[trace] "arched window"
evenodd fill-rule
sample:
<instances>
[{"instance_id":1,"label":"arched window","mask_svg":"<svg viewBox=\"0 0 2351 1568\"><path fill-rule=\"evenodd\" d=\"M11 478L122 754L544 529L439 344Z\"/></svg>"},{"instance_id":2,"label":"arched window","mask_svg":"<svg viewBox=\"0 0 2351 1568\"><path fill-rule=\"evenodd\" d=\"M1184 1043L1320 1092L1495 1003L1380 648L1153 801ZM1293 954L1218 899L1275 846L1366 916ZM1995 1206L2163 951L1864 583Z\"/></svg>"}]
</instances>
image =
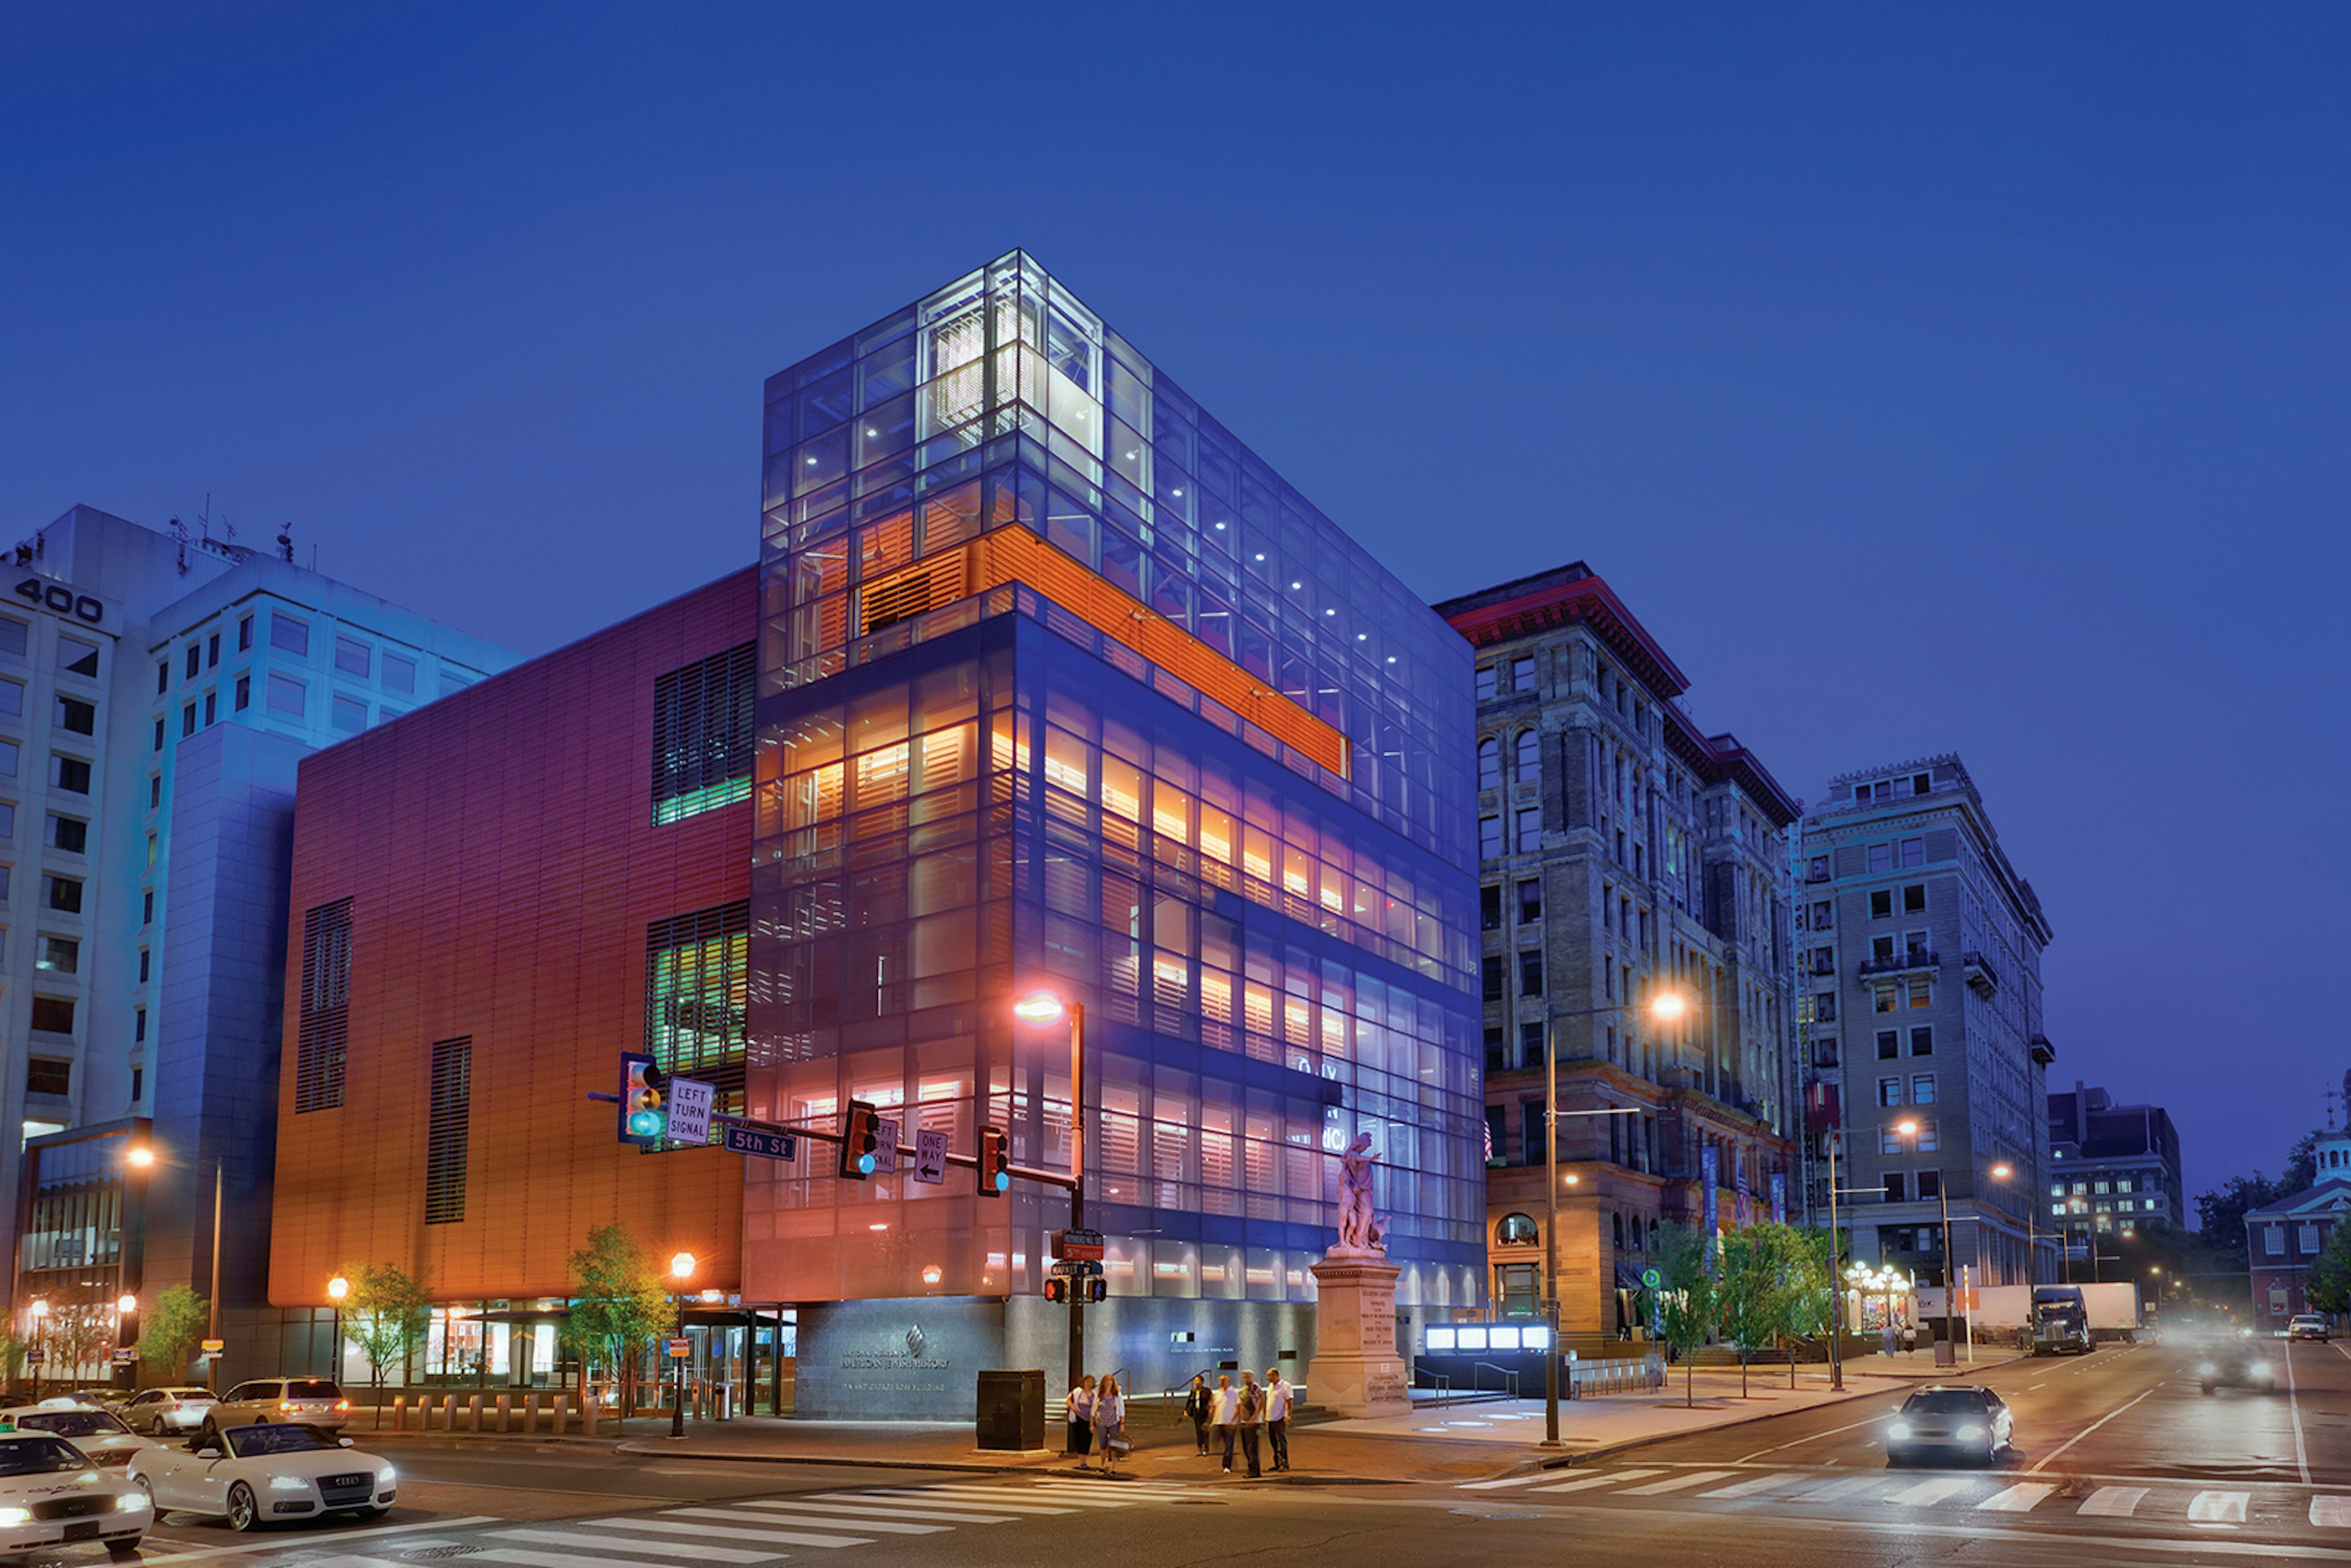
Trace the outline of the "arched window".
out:
<instances>
[{"instance_id":1,"label":"arched window","mask_svg":"<svg viewBox=\"0 0 2351 1568\"><path fill-rule=\"evenodd\" d=\"M1531 1217L1522 1213L1513 1213L1504 1217L1498 1224L1496 1229L1496 1242L1501 1246L1535 1245L1539 1239L1538 1226Z\"/></svg>"},{"instance_id":2,"label":"arched window","mask_svg":"<svg viewBox=\"0 0 2351 1568\"><path fill-rule=\"evenodd\" d=\"M1533 782L1540 779L1540 739L1536 730L1531 728L1519 731L1515 743L1515 779L1521 783Z\"/></svg>"},{"instance_id":3,"label":"arched window","mask_svg":"<svg viewBox=\"0 0 2351 1568\"><path fill-rule=\"evenodd\" d=\"M1498 737L1489 737L1481 741L1479 747L1479 789L1498 789L1500 784L1500 748Z\"/></svg>"},{"instance_id":4,"label":"arched window","mask_svg":"<svg viewBox=\"0 0 2351 1568\"><path fill-rule=\"evenodd\" d=\"M1621 1251L1625 1249L1625 1231L1623 1216L1618 1213L1612 1215L1613 1239L1615 1249Z\"/></svg>"}]
</instances>

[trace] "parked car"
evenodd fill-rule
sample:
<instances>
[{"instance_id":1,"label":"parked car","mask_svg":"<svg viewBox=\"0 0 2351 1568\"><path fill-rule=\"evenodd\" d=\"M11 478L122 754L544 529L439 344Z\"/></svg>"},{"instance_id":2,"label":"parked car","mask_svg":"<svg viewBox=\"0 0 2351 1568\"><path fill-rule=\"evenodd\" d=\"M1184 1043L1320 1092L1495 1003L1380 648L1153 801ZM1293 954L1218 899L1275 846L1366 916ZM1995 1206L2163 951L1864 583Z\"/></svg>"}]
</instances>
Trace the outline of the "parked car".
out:
<instances>
[{"instance_id":1,"label":"parked car","mask_svg":"<svg viewBox=\"0 0 2351 1568\"><path fill-rule=\"evenodd\" d=\"M97 1465L110 1469L123 1467L135 1452L159 1446L152 1439L135 1435L119 1417L109 1412L55 1402L46 1402L39 1406L0 1410L0 1418L20 1432L44 1432L69 1441Z\"/></svg>"},{"instance_id":2,"label":"parked car","mask_svg":"<svg viewBox=\"0 0 2351 1568\"><path fill-rule=\"evenodd\" d=\"M18 1554L65 1543L99 1542L118 1557L132 1557L154 1519L144 1488L106 1473L65 1438L39 1433L0 1434L0 1554Z\"/></svg>"},{"instance_id":3,"label":"parked car","mask_svg":"<svg viewBox=\"0 0 2351 1568\"><path fill-rule=\"evenodd\" d=\"M2304 1340L2325 1343L2331 1337L2326 1317L2316 1313L2305 1313L2294 1316L2289 1322L2285 1335L2289 1341Z\"/></svg>"},{"instance_id":4,"label":"parked car","mask_svg":"<svg viewBox=\"0 0 2351 1568\"><path fill-rule=\"evenodd\" d=\"M2014 1444L2013 1415L1996 1393L1981 1385L1938 1385L1921 1387L1911 1394L1885 1429L1889 1465L1907 1464L1923 1458L1977 1458L1989 1465Z\"/></svg>"},{"instance_id":5,"label":"parked car","mask_svg":"<svg viewBox=\"0 0 2351 1568\"><path fill-rule=\"evenodd\" d=\"M156 1436L185 1435L200 1426L206 1412L219 1403L219 1396L212 1390L200 1387L162 1387L140 1391L117 1412L132 1430Z\"/></svg>"},{"instance_id":6,"label":"parked car","mask_svg":"<svg viewBox=\"0 0 2351 1568\"><path fill-rule=\"evenodd\" d=\"M309 1377L260 1379L237 1385L207 1413L212 1426L223 1429L240 1425L291 1422L337 1430L348 1421L350 1406L338 1384L331 1379Z\"/></svg>"},{"instance_id":7,"label":"parked car","mask_svg":"<svg viewBox=\"0 0 2351 1568\"><path fill-rule=\"evenodd\" d=\"M233 1529L243 1531L265 1522L344 1511L374 1518L389 1511L397 1497L395 1469L386 1460L354 1449L350 1441L317 1426L274 1423L217 1427L208 1424L186 1446L155 1448L133 1458L129 1474L146 1488L159 1514L179 1511L225 1518Z\"/></svg>"}]
</instances>

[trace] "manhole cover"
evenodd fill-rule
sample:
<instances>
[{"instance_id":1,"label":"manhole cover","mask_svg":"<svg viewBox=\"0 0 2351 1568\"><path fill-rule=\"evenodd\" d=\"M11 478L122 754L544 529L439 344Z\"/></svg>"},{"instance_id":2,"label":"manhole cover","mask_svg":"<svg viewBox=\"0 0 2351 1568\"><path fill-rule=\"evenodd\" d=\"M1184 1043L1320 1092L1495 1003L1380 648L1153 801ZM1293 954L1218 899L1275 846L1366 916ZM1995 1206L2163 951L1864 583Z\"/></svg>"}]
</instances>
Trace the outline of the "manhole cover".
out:
<instances>
[{"instance_id":1,"label":"manhole cover","mask_svg":"<svg viewBox=\"0 0 2351 1568\"><path fill-rule=\"evenodd\" d=\"M451 1544L403 1552L399 1554L403 1561L424 1562L455 1558L475 1553L481 1549L475 1546L462 1544Z\"/></svg>"},{"instance_id":2,"label":"manhole cover","mask_svg":"<svg viewBox=\"0 0 2351 1568\"><path fill-rule=\"evenodd\" d=\"M1173 1506L1226 1506L1224 1500L1207 1499L1176 1499L1171 1500Z\"/></svg>"}]
</instances>

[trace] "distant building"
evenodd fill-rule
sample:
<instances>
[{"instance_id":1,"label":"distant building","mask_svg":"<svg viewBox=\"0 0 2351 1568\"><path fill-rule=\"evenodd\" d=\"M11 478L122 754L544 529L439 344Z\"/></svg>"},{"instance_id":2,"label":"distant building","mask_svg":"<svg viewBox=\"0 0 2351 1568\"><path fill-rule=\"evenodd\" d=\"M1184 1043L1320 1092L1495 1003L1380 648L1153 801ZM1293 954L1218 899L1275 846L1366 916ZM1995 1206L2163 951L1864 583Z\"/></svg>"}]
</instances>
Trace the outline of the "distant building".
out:
<instances>
[{"instance_id":1,"label":"distant building","mask_svg":"<svg viewBox=\"0 0 2351 1568\"><path fill-rule=\"evenodd\" d=\"M181 1282L210 1295L215 1174L222 1194L224 1330L234 1342L263 1329L237 1314L264 1305L292 800L298 759L506 666L510 653L281 558L180 530L169 534L79 506L16 546L0 611L0 1034L7 1051L0 1088L0 1152L16 1304L44 1297L55 1325L78 1312L104 1321L91 1339L101 1358L114 1339L113 1301ZM135 1143L157 1156L142 1172L123 1161Z\"/></svg>"},{"instance_id":2,"label":"distant building","mask_svg":"<svg viewBox=\"0 0 2351 1568\"><path fill-rule=\"evenodd\" d=\"M2050 1148L2049 1228L2068 1236L2090 1230L2101 1235L2139 1228L2171 1228L2185 1223L2179 1145L2176 1129L2164 1108L2148 1105L2114 1105L2107 1091L2076 1082L2073 1090L2047 1095Z\"/></svg>"},{"instance_id":3,"label":"distant building","mask_svg":"<svg viewBox=\"0 0 2351 1568\"><path fill-rule=\"evenodd\" d=\"M2030 885L2008 862L1977 789L1955 754L1838 776L1803 825L1803 884L1797 889L1801 1026L1818 1100L1841 1107L1840 1222L1850 1228L1856 1257L1909 1268L1923 1284L1940 1284L1945 1270L1969 1266L1981 1283L2025 1281L2029 1229L2041 1260L2032 1277L2052 1278L2054 1241L2027 1213L2049 1183L2046 1068L2055 1053L2043 1031L2041 958L2052 930ZM1823 1133L1808 1140L1813 1218L1827 1218ZM1946 1249L1945 1213L1959 1233Z\"/></svg>"},{"instance_id":4,"label":"distant building","mask_svg":"<svg viewBox=\"0 0 2351 1568\"><path fill-rule=\"evenodd\" d=\"M2314 1310L2306 1294L2307 1275L2335 1227L2351 1213L2351 1131L2330 1130L2322 1134L2313 1153L2317 1179L2311 1187L2245 1214L2247 1257L2253 1326L2258 1330L2283 1329L2294 1315Z\"/></svg>"},{"instance_id":5,"label":"distant building","mask_svg":"<svg viewBox=\"0 0 2351 1568\"><path fill-rule=\"evenodd\" d=\"M1476 651L1489 1259L1496 1310L1507 1316L1538 1312L1543 1257L1546 1051L1558 1053L1562 1333L1612 1335L1638 1322L1635 1296L1662 1222L1729 1227L1794 1202L1786 1128L1795 1101L1790 1046L1793 998L1786 831L1800 809L1732 735L1706 736L1676 704L1688 682L1605 582L1581 562L1437 604ZM1663 988L1680 990L1697 1004L1685 1021L1661 1027L1640 1009Z\"/></svg>"}]
</instances>

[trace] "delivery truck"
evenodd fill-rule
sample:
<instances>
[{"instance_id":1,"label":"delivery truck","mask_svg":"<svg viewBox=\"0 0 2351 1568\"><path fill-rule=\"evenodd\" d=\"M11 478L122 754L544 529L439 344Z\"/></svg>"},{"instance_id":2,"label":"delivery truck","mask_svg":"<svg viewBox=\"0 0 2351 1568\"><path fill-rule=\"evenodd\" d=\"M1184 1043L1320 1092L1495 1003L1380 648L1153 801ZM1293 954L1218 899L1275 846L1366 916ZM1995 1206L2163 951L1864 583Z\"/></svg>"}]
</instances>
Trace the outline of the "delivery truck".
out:
<instances>
[{"instance_id":1,"label":"delivery truck","mask_svg":"<svg viewBox=\"0 0 2351 1568\"><path fill-rule=\"evenodd\" d=\"M1980 1287L1973 1292L1972 1332L1976 1342L2024 1345L2037 1354L2077 1354L2102 1343L2132 1343L2140 1325L2137 1287L2129 1281L2057 1285Z\"/></svg>"}]
</instances>

